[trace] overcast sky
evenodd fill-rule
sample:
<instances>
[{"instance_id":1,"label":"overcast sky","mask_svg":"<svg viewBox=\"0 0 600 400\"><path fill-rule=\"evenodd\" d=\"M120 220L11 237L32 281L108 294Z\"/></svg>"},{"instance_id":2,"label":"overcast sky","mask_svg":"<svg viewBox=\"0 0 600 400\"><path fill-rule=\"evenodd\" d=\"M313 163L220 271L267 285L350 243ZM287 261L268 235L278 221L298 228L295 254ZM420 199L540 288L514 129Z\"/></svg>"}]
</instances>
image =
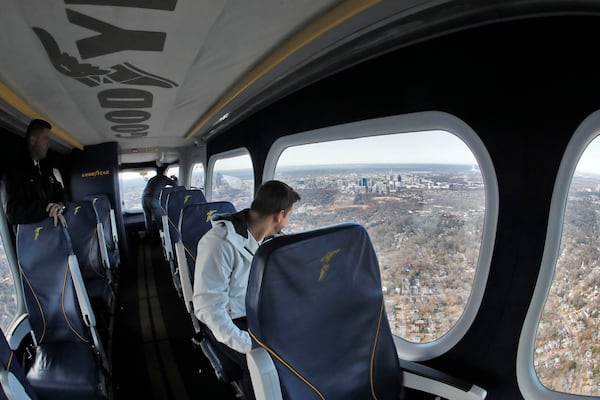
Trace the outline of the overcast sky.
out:
<instances>
[{"instance_id":1,"label":"overcast sky","mask_svg":"<svg viewBox=\"0 0 600 400\"><path fill-rule=\"evenodd\" d=\"M577 166L577 171L582 172L593 173L600 174L600 138L596 137L590 144L586 149L582 155Z\"/></svg>"},{"instance_id":2,"label":"overcast sky","mask_svg":"<svg viewBox=\"0 0 600 400\"><path fill-rule=\"evenodd\" d=\"M305 145L286 149L280 157L278 164L283 166L315 164L376 163L427 163L450 164L477 164L472 152L462 140L452 134L445 132L436 131L434 132L422 132L386 135Z\"/></svg>"},{"instance_id":3,"label":"overcast sky","mask_svg":"<svg viewBox=\"0 0 600 400\"><path fill-rule=\"evenodd\" d=\"M429 163L477 165L476 160L468 146L459 138L447 132L433 131L427 132L405 133L319 143L290 147L281 154L278 166L324 165L329 164L368 163ZM600 138L596 138L588 147L581 157L576 171L600 174ZM248 154L218 161L216 167L220 170L243 169L251 167Z\"/></svg>"},{"instance_id":4,"label":"overcast sky","mask_svg":"<svg viewBox=\"0 0 600 400\"><path fill-rule=\"evenodd\" d=\"M452 164L477 164L472 152L462 140L453 135L446 132L434 131L436 132L422 132L386 135L354 139L340 140L291 147L284 150L279 159L278 166L292 166L361 163L429 163ZM239 156L224 160L220 160L215 167L223 170L243 168L249 166L249 156Z\"/></svg>"}]
</instances>

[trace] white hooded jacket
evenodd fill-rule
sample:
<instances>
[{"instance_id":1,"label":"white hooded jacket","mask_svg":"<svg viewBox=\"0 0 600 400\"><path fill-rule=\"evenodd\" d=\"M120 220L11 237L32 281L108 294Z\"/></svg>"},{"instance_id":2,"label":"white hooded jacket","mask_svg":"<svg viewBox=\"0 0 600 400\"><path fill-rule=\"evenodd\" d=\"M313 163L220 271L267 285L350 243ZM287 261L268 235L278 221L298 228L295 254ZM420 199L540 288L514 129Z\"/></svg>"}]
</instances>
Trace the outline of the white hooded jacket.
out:
<instances>
[{"instance_id":1,"label":"white hooded jacket","mask_svg":"<svg viewBox=\"0 0 600 400\"><path fill-rule=\"evenodd\" d=\"M205 234L198 243L194 279L193 304L196 317L208 327L218 341L241 353L248 353L251 349L251 340L248 332L240 329L233 323L234 319L246 316L245 299L250 268L253 256L259 245L247 228L246 221L248 209L237 213L218 216L212 223L213 228Z\"/></svg>"}]
</instances>

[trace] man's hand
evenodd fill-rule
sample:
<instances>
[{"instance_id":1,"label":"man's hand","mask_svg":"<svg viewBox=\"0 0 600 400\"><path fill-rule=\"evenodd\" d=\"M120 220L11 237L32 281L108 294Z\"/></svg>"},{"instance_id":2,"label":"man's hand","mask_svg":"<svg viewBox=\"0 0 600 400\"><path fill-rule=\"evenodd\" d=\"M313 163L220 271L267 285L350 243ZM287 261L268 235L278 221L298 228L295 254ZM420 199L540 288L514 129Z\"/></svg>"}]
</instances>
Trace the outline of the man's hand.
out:
<instances>
[{"instance_id":1,"label":"man's hand","mask_svg":"<svg viewBox=\"0 0 600 400\"><path fill-rule=\"evenodd\" d=\"M48 212L49 216L53 218L54 224L56 227L57 225L57 221L61 221L60 222L63 227L66 227L66 221L63 215L63 211L67 208L61 203L49 203L46 207L46 212Z\"/></svg>"}]
</instances>

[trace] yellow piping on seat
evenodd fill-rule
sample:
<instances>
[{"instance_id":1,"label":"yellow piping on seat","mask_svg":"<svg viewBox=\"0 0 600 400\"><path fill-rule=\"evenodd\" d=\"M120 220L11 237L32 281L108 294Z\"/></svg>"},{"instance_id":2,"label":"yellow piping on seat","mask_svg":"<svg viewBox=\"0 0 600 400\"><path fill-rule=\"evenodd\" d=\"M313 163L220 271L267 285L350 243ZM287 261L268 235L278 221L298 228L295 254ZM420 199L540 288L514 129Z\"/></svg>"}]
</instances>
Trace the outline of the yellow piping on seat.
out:
<instances>
[{"instance_id":1,"label":"yellow piping on seat","mask_svg":"<svg viewBox=\"0 0 600 400\"><path fill-rule=\"evenodd\" d=\"M38 338L38 342L40 345L43 341L45 335L46 329L46 322L44 313L40 302L37 295L34 290L27 276L24 272L20 263L19 264L19 268L21 275L25 280L25 281L30 289L33 296L38 306L42 320L43 330L42 328L42 333L39 339Z\"/></svg>"},{"instance_id":2,"label":"yellow piping on seat","mask_svg":"<svg viewBox=\"0 0 600 400\"><path fill-rule=\"evenodd\" d=\"M305 378L286 362L270 348L259 340L253 333L250 329L248 331L250 335L257 343L274 357L280 362L309 387L323 400L325 400L324 395L313 385Z\"/></svg>"}]
</instances>

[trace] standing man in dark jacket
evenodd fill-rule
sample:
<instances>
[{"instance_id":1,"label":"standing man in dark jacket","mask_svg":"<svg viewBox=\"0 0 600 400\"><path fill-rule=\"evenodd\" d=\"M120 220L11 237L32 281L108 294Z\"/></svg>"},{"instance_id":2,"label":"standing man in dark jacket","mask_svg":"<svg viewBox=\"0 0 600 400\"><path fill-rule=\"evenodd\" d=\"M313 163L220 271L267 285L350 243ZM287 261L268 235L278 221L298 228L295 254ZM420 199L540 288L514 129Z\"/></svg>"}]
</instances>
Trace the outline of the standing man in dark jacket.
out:
<instances>
[{"instance_id":1,"label":"standing man in dark jacket","mask_svg":"<svg viewBox=\"0 0 600 400\"><path fill-rule=\"evenodd\" d=\"M7 218L13 225L38 222L46 217L53 217L55 225L59 220L64 227L66 224L63 215L65 208L64 190L61 183L57 181L51 166L46 163L45 159L48 151L52 126L46 121L39 119L33 119L28 126L25 137L26 147L18 162L9 169L6 174Z\"/></svg>"},{"instance_id":2,"label":"standing man in dark jacket","mask_svg":"<svg viewBox=\"0 0 600 400\"><path fill-rule=\"evenodd\" d=\"M163 165L158 167L157 168L157 175L149 179L143 192L142 197L142 203L145 220L145 225L146 231L149 236L160 226L162 213L159 198L161 191L166 185L177 186L177 178L174 176L169 177L165 176L167 165Z\"/></svg>"}]
</instances>

